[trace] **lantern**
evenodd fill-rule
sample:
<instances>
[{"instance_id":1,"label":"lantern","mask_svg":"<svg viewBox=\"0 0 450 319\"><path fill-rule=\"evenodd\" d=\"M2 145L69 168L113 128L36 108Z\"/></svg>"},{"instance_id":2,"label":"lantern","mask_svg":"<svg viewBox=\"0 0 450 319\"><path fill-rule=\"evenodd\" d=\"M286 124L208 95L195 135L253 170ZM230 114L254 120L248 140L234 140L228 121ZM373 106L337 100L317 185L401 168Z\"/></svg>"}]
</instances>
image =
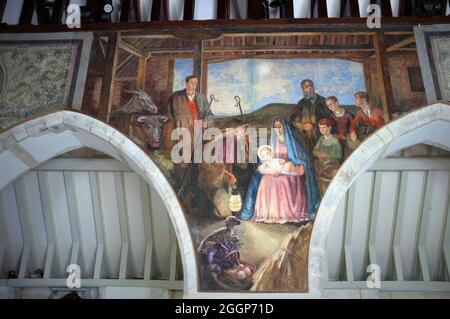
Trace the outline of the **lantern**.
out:
<instances>
[{"instance_id":1,"label":"lantern","mask_svg":"<svg viewBox=\"0 0 450 319\"><path fill-rule=\"evenodd\" d=\"M240 211L242 207L242 199L239 191L237 188L233 188L231 194L229 201L229 207L232 212L235 213Z\"/></svg>"}]
</instances>

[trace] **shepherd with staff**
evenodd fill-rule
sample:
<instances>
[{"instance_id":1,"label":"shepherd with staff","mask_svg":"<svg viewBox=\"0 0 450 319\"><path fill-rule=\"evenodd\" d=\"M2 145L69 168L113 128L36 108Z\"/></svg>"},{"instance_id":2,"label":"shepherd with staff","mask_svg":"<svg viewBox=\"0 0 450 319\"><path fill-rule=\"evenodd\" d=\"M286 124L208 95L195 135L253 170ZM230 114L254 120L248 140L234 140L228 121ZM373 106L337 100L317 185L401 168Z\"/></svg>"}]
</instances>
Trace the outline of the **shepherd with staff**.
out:
<instances>
[{"instance_id":1,"label":"shepherd with staff","mask_svg":"<svg viewBox=\"0 0 450 319\"><path fill-rule=\"evenodd\" d=\"M213 127L214 115L210 107L212 102L216 100L212 94L211 99L209 103L206 96L196 91L198 83L198 79L195 75L191 75L185 78L185 89L175 92L170 98L168 104L168 116L172 121L173 125L172 129L182 128L186 128L190 131L192 140L191 147L193 148L196 143L202 141L194 141L194 122L201 120L203 129ZM191 187L196 188L197 184L194 179L198 174L198 169L197 165L193 163L193 157L185 169L181 181L180 189L178 194L182 193L186 186L188 180L190 180ZM195 154L192 151L192 156Z\"/></svg>"},{"instance_id":2,"label":"shepherd with staff","mask_svg":"<svg viewBox=\"0 0 450 319\"><path fill-rule=\"evenodd\" d=\"M208 101L206 96L196 91L198 83L198 79L195 75L191 75L185 78L185 89L173 93L168 102L168 117L173 120L173 129L178 128L188 128L191 132L193 137L194 129L194 120L203 120L202 124L203 128L213 127L214 114L211 112Z\"/></svg>"}]
</instances>

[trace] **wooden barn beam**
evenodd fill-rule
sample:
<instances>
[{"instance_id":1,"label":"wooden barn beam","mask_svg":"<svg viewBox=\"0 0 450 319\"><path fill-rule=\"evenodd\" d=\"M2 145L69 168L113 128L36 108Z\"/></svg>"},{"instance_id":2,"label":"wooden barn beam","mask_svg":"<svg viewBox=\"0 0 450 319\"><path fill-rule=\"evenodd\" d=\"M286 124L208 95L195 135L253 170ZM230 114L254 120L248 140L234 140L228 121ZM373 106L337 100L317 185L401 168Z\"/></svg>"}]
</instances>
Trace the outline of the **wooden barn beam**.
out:
<instances>
[{"instance_id":1,"label":"wooden barn beam","mask_svg":"<svg viewBox=\"0 0 450 319\"><path fill-rule=\"evenodd\" d=\"M203 71L203 41L201 40L197 41L194 45L194 49L193 68L193 75L197 76L199 82L197 86L197 91L200 91L202 87Z\"/></svg>"},{"instance_id":2,"label":"wooden barn beam","mask_svg":"<svg viewBox=\"0 0 450 319\"><path fill-rule=\"evenodd\" d=\"M139 57L138 61L138 65L136 77L136 88L139 89L144 90L145 86L145 76L146 72L147 58L145 57Z\"/></svg>"},{"instance_id":3,"label":"wooden barn beam","mask_svg":"<svg viewBox=\"0 0 450 319\"><path fill-rule=\"evenodd\" d=\"M127 42L123 40L121 40L120 43L120 48L126 51L131 54L135 55L139 57L146 57L146 54L134 46Z\"/></svg>"},{"instance_id":4,"label":"wooden barn beam","mask_svg":"<svg viewBox=\"0 0 450 319\"><path fill-rule=\"evenodd\" d=\"M390 119L390 114L394 114L394 101L392 88L389 67L383 33L380 31L378 31L373 33L373 43L375 51L375 59L380 98L381 99L385 120L387 123Z\"/></svg>"},{"instance_id":5,"label":"wooden barn beam","mask_svg":"<svg viewBox=\"0 0 450 319\"><path fill-rule=\"evenodd\" d=\"M392 45L386 49L386 52L389 52L397 50L403 47L415 42L415 36L413 35L393 45Z\"/></svg>"},{"instance_id":6,"label":"wooden barn beam","mask_svg":"<svg viewBox=\"0 0 450 319\"><path fill-rule=\"evenodd\" d=\"M118 58L119 47L120 39L120 33L112 33L108 39L107 52L105 64L105 69L103 78L102 82L100 98L99 107L99 118L105 121L109 122L113 96L113 92L115 80L115 74Z\"/></svg>"}]
</instances>

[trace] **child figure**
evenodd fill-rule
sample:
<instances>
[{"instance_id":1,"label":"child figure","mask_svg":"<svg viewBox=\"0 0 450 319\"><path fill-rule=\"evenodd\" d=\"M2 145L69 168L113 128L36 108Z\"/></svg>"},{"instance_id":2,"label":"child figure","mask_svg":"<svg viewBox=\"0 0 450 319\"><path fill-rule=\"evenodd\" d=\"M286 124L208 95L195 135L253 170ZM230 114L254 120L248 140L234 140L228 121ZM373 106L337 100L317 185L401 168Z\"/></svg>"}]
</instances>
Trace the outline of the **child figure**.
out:
<instances>
[{"instance_id":1,"label":"child figure","mask_svg":"<svg viewBox=\"0 0 450 319\"><path fill-rule=\"evenodd\" d=\"M333 112L330 117L332 128L331 133L335 135L341 145L342 152L344 156L343 158L344 160L348 156L346 148L347 138L353 118L351 114L341 107L338 100L336 96L330 96L326 99L326 103L329 109L329 110Z\"/></svg>"},{"instance_id":2,"label":"child figure","mask_svg":"<svg viewBox=\"0 0 450 319\"><path fill-rule=\"evenodd\" d=\"M268 145L261 145L258 150L258 156L262 163L258 168L259 172L263 174L278 175L297 175L297 171L293 163L289 161L282 159L278 159L273 157L274 153L273 148Z\"/></svg>"},{"instance_id":3,"label":"child figure","mask_svg":"<svg viewBox=\"0 0 450 319\"><path fill-rule=\"evenodd\" d=\"M319 185L322 195L325 193L326 189L339 168L342 155L341 145L336 137L331 134L332 125L330 119L323 119L319 121L319 129L322 135L319 139L313 150L313 154L316 159L315 163L315 167L318 178Z\"/></svg>"}]
</instances>

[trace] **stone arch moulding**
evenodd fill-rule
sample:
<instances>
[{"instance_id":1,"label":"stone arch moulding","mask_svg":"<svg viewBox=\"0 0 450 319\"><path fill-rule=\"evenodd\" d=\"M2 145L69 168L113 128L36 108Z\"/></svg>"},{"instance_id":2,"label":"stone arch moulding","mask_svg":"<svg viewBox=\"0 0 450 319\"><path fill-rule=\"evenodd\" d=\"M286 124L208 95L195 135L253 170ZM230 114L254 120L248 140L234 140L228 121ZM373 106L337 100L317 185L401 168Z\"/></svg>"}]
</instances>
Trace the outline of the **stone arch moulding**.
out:
<instances>
[{"instance_id":1,"label":"stone arch moulding","mask_svg":"<svg viewBox=\"0 0 450 319\"><path fill-rule=\"evenodd\" d=\"M322 276L328 230L338 204L342 197L356 179L376 162L399 150L420 143L430 144L450 151L450 105L437 103L409 113L383 127L366 140L345 162L330 185L322 201L313 230L310 245L308 267L309 293L263 293L259 294L249 293L198 293L195 252L187 223L179 202L174 191L165 177L149 156L127 137L112 127L94 118L72 110L60 110L33 117L0 132L0 190L25 172L60 154L83 147L88 147L100 151L128 164L130 168L154 186L164 202L173 224L181 250L184 275L184 297L231 298L264 298L277 296L284 298L319 298L323 296Z\"/></svg>"},{"instance_id":2,"label":"stone arch moulding","mask_svg":"<svg viewBox=\"0 0 450 319\"><path fill-rule=\"evenodd\" d=\"M135 172L153 186L161 197L168 211L176 233L181 252L184 276L184 292L197 291L197 272L193 244L183 211L175 193L166 178L149 156L126 136L107 124L90 116L72 110L58 110L53 112L35 116L0 132L0 190L27 171L59 155L78 148L87 147L100 151L128 165Z\"/></svg>"},{"instance_id":3,"label":"stone arch moulding","mask_svg":"<svg viewBox=\"0 0 450 319\"><path fill-rule=\"evenodd\" d=\"M339 203L353 183L376 162L388 157L395 152L420 143L432 145L450 151L450 106L442 103L436 103L408 113L395 120L378 130L359 146L344 163L330 184L322 200L314 225L311 237L308 266L309 288L310 294L319 297L323 297L323 275L328 232Z\"/></svg>"}]
</instances>

